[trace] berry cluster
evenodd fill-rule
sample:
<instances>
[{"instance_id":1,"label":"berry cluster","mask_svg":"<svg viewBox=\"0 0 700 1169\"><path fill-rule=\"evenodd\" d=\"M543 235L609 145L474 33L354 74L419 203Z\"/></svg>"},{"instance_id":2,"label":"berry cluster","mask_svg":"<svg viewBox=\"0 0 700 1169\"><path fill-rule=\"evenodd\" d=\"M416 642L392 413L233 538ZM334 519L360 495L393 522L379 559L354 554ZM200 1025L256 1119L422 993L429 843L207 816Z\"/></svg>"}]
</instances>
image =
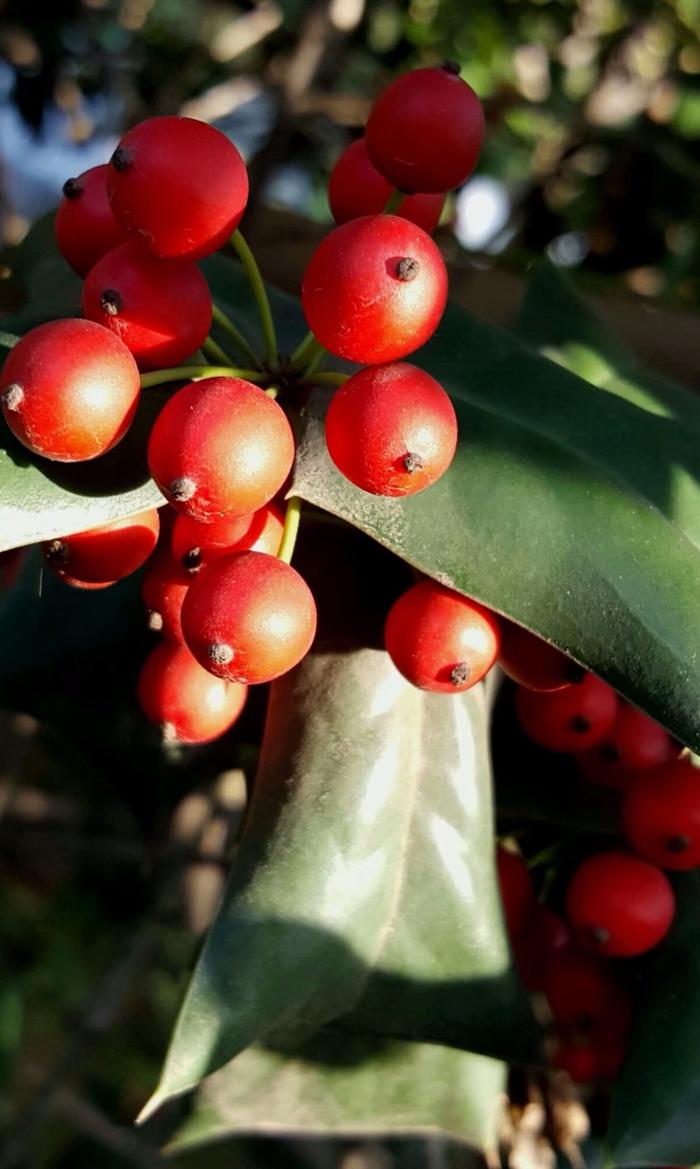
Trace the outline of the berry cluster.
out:
<instances>
[{"instance_id":1,"label":"berry cluster","mask_svg":"<svg viewBox=\"0 0 700 1169\"><path fill-rule=\"evenodd\" d=\"M161 530L156 510L44 543L46 563L64 582L80 588L104 588L148 563L142 585L149 625L165 639L146 662L139 685L140 704L170 739L201 743L225 731L239 714L247 685L270 681L293 667L309 651L316 629L316 606L307 585L290 564L300 504L292 497L283 515L279 502L295 458L293 423L307 391L316 384L338 387L328 409L326 435L330 458L355 486L379 496L406 496L428 488L448 470L458 442L455 411L445 390L428 373L402 360L428 341L440 321L448 295L446 267L430 233L438 223L446 192L466 179L476 163L483 135L482 106L454 66L409 72L391 85L373 105L365 137L345 150L330 178L329 201L338 224L315 250L302 281L302 306L311 331L290 356L279 356L270 306L254 259L238 229L249 194L245 164L228 138L204 123L181 117L151 118L126 133L109 162L66 182L56 221L58 248L83 279L82 318L54 321L32 330L13 348L0 375L0 404L17 439L40 458L68 462L98 459L120 442L134 419L142 390L168 382L182 382L154 423L147 448L150 473L175 515ZM497 659L498 627L496 616L457 593L425 579L399 599L387 618L386 645L400 671L417 686L451 693L474 685ZM260 309L266 352L261 356L216 305L197 262L230 241L242 261ZM244 354L251 369L237 369L210 333L213 320ZM316 372L329 353L363 365L352 375ZM217 358L217 366L204 364L200 350Z\"/></svg>"}]
</instances>

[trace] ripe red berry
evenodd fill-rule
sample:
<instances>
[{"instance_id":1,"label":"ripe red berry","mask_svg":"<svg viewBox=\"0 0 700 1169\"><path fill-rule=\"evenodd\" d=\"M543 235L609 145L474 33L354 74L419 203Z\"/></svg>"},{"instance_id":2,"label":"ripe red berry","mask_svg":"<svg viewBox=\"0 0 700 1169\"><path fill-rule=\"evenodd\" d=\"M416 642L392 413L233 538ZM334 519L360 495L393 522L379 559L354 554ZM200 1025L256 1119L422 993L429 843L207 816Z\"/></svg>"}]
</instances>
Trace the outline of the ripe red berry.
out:
<instances>
[{"instance_id":1,"label":"ripe red berry","mask_svg":"<svg viewBox=\"0 0 700 1169\"><path fill-rule=\"evenodd\" d=\"M497 871L502 904L509 936L513 939L518 936L525 927L536 906L535 896L530 874L521 856L498 844L496 852Z\"/></svg>"},{"instance_id":2,"label":"ripe red berry","mask_svg":"<svg viewBox=\"0 0 700 1169\"><path fill-rule=\"evenodd\" d=\"M581 944L602 954L619 957L632 956L646 952L661 941L670 928L675 912L675 899L670 883L659 869L635 857L617 852L607 852L590 857L577 869L568 888L566 901L568 918L575 935Z\"/></svg>"},{"instance_id":3,"label":"ripe red berry","mask_svg":"<svg viewBox=\"0 0 700 1169\"><path fill-rule=\"evenodd\" d=\"M149 562L142 581L142 597L147 613L147 620L149 628L169 640L184 643L184 638L181 625L181 611L185 596L191 583L192 577L172 556L166 547L160 547Z\"/></svg>"},{"instance_id":4,"label":"ripe red berry","mask_svg":"<svg viewBox=\"0 0 700 1169\"><path fill-rule=\"evenodd\" d=\"M606 1019L599 1022L584 1037L577 1033L564 1035L554 1053L553 1058L553 1065L568 1072L574 1082L586 1083L596 1079L612 1079L620 1072L626 1053L626 1034L618 1030Z\"/></svg>"},{"instance_id":5,"label":"ripe red berry","mask_svg":"<svg viewBox=\"0 0 700 1169\"><path fill-rule=\"evenodd\" d=\"M238 683L223 681L201 667L186 647L164 641L152 651L144 664L138 683L138 699L147 718L160 726L165 741L177 741L185 743L204 743L219 737L232 726L242 711L247 695L247 687Z\"/></svg>"},{"instance_id":6,"label":"ripe red berry","mask_svg":"<svg viewBox=\"0 0 700 1169\"><path fill-rule=\"evenodd\" d=\"M123 343L106 329L91 321L68 319L49 322L30 330L10 351L0 375L0 402L7 425L23 445L35 453L55 461L68 462L88 460L101 455L116 445L127 431L135 413L140 394L140 379L135 361Z\"/></svg>"},{"instance_id":7,"label":"ripe red berry","mask_svg":"<svg viewBox=\"0 0 700 1169\"><path fill-rule=\"evenodd\" d=\"M362 216L382 213L392 193L392 185L377 170L370 160L364 138L360 138L347 147L337 161L330 176L328 186L328 198L331 211L336 223L340 224ZM444 193L407 195L395 214L414 223L430 235L438 225L444 202Z\"/></svg>"},{"instance_id":8,"label":"ripe red berry","mask_svg":"<svg viewBox=\"0 0 700 1169\"><path fill-rule=\"evenodd\" d=\"M534 908L523 929L514 940L514 949L516 961L521 980L528 989L532 991L543 989L547 971L555 955L571 942L570 934L563 920L547 906L538 904Z\"/></svg>"},{"instance_id":9,"label":"ripe red berry","mask_svg":"<svg viewBox=\"0 0 700 1169\"><path fill-rule=\"evenodd\" d=\"M503 619L499 665L510 678L527 689L542 692L558 690L582 680L586 671L560 650L521 626Z\"/></svg>"},{"instance_id":10,"label":"ripe red berry","mask_svg":"<svg viewBox=\"0 0 700 1169\"><path fill-rule=\"evenodd\" d=\"M63 188L63 198L56 212L55 230L58 247L62 255L78 275L84 277L101 257L125 240L125 231L116 221L107 196L106 179L109 167L105 164L89 169L77 177L68 179Z\"/></svg>"},{"instance_id":11,"label":"ripe red berry","mask_svg":"<svg viewBox=\"0 0 700 1169\"><path fill-rule=\"evenodd\" d=\"M447 295L447 274L441 254L432 239L418 227L397 216L377 216L355 219L331 231L320 243L307 266L302 285L302 304L308 325L321 345L337 356L365 364L380 364L400 359L420 348L433 334L443 313Z\"/></svg>"},{"instance_id":12,"label":"ripe red berry","mask_svg":"<svg viewBox=\"0 0 700 1169\"><path fill-rule=\"evenodd\" d=\"M154 508L134 516L117 520L80 533L44 542L42 548L48 564L56 574L83 583L112 583L129 575L143 565L155 547L159 531L159 512Z\"/></svg>"},{"instance_id":13,"label":"ripe red berry","mask_svg":"<svg viewBox=\"0 0 700 1169\"><path fill-rule=\"evenodd\" d=\"M554 1067L566 1072L575 1083L588 1083L598 1078L598 1063L594 1049L588 1040L575 1037L569 1041L560 1041L557 1045L552 1056L552 1062Z\"/></svg>"},{"instance_id":14,"label":"ripe red berry","mask_svg":"<svg viewBox=\"0 0 700 1169\"><path fill-rule=\"evenodd\" d=\"M102 257L89 273L83 289L82 310L84 315L109 329L121 339L133 355L141 369L154 369L178 365L200 347L209 333L212 313L212 299L207 282L198 267L189 261L164 261L149 255L133 242L127 242Z\"/></svg>"},{"instance_id":15,"label":"ripe red berry","mask_svg":"<svg viewBox=\"0 0 700 1169\"><path fill-rule=\"evenodd\" d=\"M394 664L407 680L419 688L435 692L452 693L466 690L481 680L495 662L499 646L499 626L497 617L490 610L431 580L423 580L399 597L390 610L385 627L385 644Z\"/></svg>"},{"instance_id":16,"label":"ripe red berry","mask_svg":"<svg viewBox=\"0 0 700 1169\"><path fill-rule=\"evenodd\" d=\"M370 113L366 129L367 150L375 167L399 190L410 192L444 192L455 188L467 179L476 165L484 134L483 110L475 92L459 77L459 67L448 64L443 67L418 69L400 76L376 100Z\"/></svg>"},{"instance_id":17,"label":"ripe red berry","mask_svg":"<svg viewBox=\"0 0 700 1169\"><path fill-rule=\"evenodd\" d=\"M457 419L450 398L438 382L425 372L407 363L368 367L357 372L334 394L327 414L325 432L329 454L337 467L351 482L369 493L386 496L401 496L414 494L430 486L442 476L451 464L457 444Z\"/></svg>"},{"instance_id":18,"label":"ripe red berry","mask_svg":"<svg viewBox=\"0 0 700 1169\"><path fill-rule=\"evenodd\" d=\"M168 116L148 119L129 130L111 157L107 185L112 208L117 219L129 233L136 233L142 245L153 254L165 259L199 259L217 250L235 230L244 212L248 196L248 180L246 168L238 151L225 135L210 125L190 118Z\"/></svg>"},{"instance_id":19,"label":"ripe red berry","mask_svg":"<svg viewBox=\"0 0 700 1169\"><path fill-rule=\"evenodd\" d=\"M579 770L585 779L598 785L623 790L635 783L639 773L676 758L680 752L680 745L655 721L638 709L624 702L620 702L614 725L608 735L591 750L578 756L576 760Z\"/></svg>"},{"instance_id":20,"label":"ripe red berry","mask_svg":"<svg viewBox=\"0 0 700 1169\"><path fill-rule=\"evenodd\" d=\"M592 747L609 733L615 720L618 706L618 696L608 685L594 675L588 673L581 681L564 689L542 694L520 686L516 693L516 710L522 726L531 739L552 751L565 752L577 752Z\"/></svg>"},{"instance_id":21,"label":"ripe red berry","mask_svg":"<svg viewBox=\"0 0 700 1169\"><path fill-rule=\"evenodd\" d=\"M294 455L294 441L289 423L280 406L252 383L233 377L216 377L188 384L168 401L155 422L148 445L148 459L151 473L160 489L176 510L203 522L258 511L278 492L290 471Z\"/></svg>"},{"instance_id":22,"label":"ripe red berry","mask_svg":"<svg viewBox=\"0 0 700 1169\"><path fill-rule=\"evenodd\" d=\"M194 579L183 605L182 624L186 642L198 661L209 671L228 680L250 683L267 682L287 672L303 658L310 648L316 629L316 609L313 597L303 578L289 565L268 554L257 552L241 552L227 556L211 564Z\"/></svg>"},{"instance_id":23,"label":"ripe red berry","mask_svg":"<svg viewBox=\"0 0 700 1169\"><path fill-rule=\"evenodd\" d=\"M641 856L665 869L686 870L700 866L700 771L686 758L653 768L639 777L625 795L622 811L624 830L628 840Z\"/></svg>"},{"instance_id":24,"label":"ripe red berry","mask_svg":"<svg viewBox=\"0 0 700 1169\"><path fill-rule=\"evenodd\" d=\"M184 515L177 516L172 535L172 553L175 560L191 575L223 556L234 552L249 551L265 552L276 557L280 547L284 526L283 516L276 504L270 504L251 514L223 519L205 524Z\"/></svg>"},{"instance_id":25,"label":"ripe red berry","mask_svg":"<svg viewBox=\"0 0 700 1169\"><path fill-rule=\"evenodd\" d=\"M596 956L581 951L574 946L565 946L552 955L543 976L543 989L556 1023L563 1027L573 1027L586 1032L600 1018L614 1016L620 1029L625 1030L631 1021L632 1007L630 997L619 983L608 971Z\"/></svg>"}]
</instances>

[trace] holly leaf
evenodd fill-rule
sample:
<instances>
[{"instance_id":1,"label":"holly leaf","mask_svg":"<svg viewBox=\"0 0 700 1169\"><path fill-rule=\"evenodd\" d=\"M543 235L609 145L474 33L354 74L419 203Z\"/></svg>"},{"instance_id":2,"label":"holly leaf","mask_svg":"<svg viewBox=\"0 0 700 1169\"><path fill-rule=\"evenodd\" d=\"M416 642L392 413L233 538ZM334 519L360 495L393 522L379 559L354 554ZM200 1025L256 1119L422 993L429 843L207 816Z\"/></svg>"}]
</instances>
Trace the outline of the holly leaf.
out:
<instances>
[{"instance_id":1,"label":"holly leaf","mask_svg":"<svg viewBox=\"0 0 700 1169\"><path fill-rule=\"evenodd\" d=\"M635 1015L636 1024L629 1043L625 1063L614 1087L608 1141L615 1166L691 1165L697 1162L700 1145L700 1069L697 1055L700 1042L700 949L697 942L700 925L700 874L692 873L673 878L677 897L677 914L671 934L651 959L640 983L642 991Z\"/></svg>"},{"instance_id":2,"label":"holly leaf","mask_svg":"<svg viewBox=\"0 0 700 1169\"><path fill-rule=\"evenodd\" d=\"M296 1049L252 1047L204 1081L197 1094L191 1114L167 1147L171 1155L240 1134L309 1134L405 1136L439 1132L482 1149L496 1147L496 1128L506 1076L505 1064L489 1058L435 1045L381 1041L321 1032Z\"/></svg>"},{"instance_id":3,"label":"holly leaf","mask_svg":"<svg viewBox=\"0 0 700 1169\"><path fill-rule=\"evenodd\" d=\"M460 438L455 459L448 473L431 489L406 500L370 497L344 479L329 460L324 441L324 417L330 393L317 391L306 410L293 490L304 499L357 526L419 570L513 618L590 667L696 750L700 745L698 628L700 617L700 403L677 389L685 404L682 418L654 397L654 409L593 386L451 304L434 339L413 359L437 378L451 394L458 416Z\"/></svg>"},{"instance_id":4,"label":"holly leaf","mask_svg":"<svg viewBox=\"0 0 700 1169\"><path fill-rule=\"evenodd\" d=\"M423 693L406 684L382 650L315 653L272 687L261 758L246 826L223 905L209 934L186 995L172 1039L160 1086L143 1114L149 1115L167 1098L186 1091L256 1041L300 1043L326 1025L354 1034L428 1042L501 1056L529 1057L538 1050L528 1004L511 968L495 878L486 701L483 687L455 697Z\"/></svg>"}]
</instances>

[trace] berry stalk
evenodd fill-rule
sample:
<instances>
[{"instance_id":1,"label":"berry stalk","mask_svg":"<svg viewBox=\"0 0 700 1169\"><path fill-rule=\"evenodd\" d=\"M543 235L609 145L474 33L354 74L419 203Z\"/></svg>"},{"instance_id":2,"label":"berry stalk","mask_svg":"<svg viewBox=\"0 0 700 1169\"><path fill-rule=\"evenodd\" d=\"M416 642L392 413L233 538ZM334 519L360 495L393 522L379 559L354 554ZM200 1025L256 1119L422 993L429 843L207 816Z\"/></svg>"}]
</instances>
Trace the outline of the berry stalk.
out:
<instances>
[{"instance_id":1,"label":"berry stalk","mask_svg":"<svg viewBox=\"0 0 700 1169\"><path fill-rule=\"evenodd\" d=\"M212 316L213 320L222 330L226 332L252 364L260 367L261 363L257 354L252 346L239 330L232 320L225 314L221 308L214 303L212 307Z\"/></svg>"},{"instance_id":2,"label":"berry stalk","mask_svg":"<svg viewBox=\"0 0 700 1169\"><path fill-rule=\"evenodd\" d=\"M288 500L282 537L278 554L278 559L290 565L294 551L300 524L302 502L299 497L293 496Z\"/></svg>"},{"instance_id":3,"label":"berry stalk","mask_svg":"<svg viewBox=\"0 0 700 1169\"><path fill-rule=\"evenodd\" d=\"M266 357L268 361L273 362L277 359L278 351L276 333L269 301L258 265L250 248L239 230L236 230L231 237L231 243L241 261L255 298L260 316L265 343Z\"/></svg>"},{"instance_id":4,"label":"berry stalk","mask_svg":"<svg viewBox=\"0 0 700 1169\"><path fill-rule=\"evenodd\" d=\"M192 365L163 370L159 370L141 375L141 388L147 388L174 381L187 380L191 381L217 377L231 377L240 378L254 383L260 381L264 376L260 371L235 368L228 366Z\"/></svg>"}]
</instances>

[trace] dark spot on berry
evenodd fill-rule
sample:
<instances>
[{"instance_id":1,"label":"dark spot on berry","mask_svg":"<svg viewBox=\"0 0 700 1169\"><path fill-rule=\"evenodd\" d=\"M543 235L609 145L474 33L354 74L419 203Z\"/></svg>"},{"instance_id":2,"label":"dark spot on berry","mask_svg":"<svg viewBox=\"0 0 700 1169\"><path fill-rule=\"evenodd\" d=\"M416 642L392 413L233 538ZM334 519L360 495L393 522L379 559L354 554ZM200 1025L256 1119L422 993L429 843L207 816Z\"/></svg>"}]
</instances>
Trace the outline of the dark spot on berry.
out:
<instances>
[{"instance_id":1,"label":"dark spot on berry","mask_svg":"<svg viewBox=\"0 0 700 1169\"><path fill-rule=\"evenodd\" d=\"M207 655L214 664L222 666L228 665L232 661L234 654L232 647L225 643L211 643L207 649Z\"/></svg>"},{"instance_id":2,"label":"dark spot on berry","mask_svg":"<svg viewBox=\"0 0 700 1169\"><path fill-rule=\"evenodd\" d=\"M680 833L672 836L668 839L665 846L667 851L675 855L679 855L686 851L689 847L691 842L690 838L685 834Z\"/></svg>"},{"instance_id":3,"label":"dark spot on berry","mask_svg":"<svg viewBox=\"0 0 700 1169\"><path fill-rule=\"evenodd\" d=\"M101 308L107 315L112 316L118 315L122 308L122 299L119 293L115 289L107 288L101 293L100 302Z\"/></svg>"},{"instance_id":4,"label":"dark spot on berry","mask_svg":"<svg viewBox=\"0 0 700 1169\"><path fill-rule=\"evenodd\" d=\"M182 477L175 480L170 484L169 491L170 496L177 502L185 502L192 498L196 491L196 483L190 477Z\"/></svg>"},{"instance_id":5,"label":"dark spot on berry","mask_svg":"<svg viewBox=\"0 0 700 1169\"><path fill-rule=\"evenodd\" d=\"M424 468L424 462L420 455L413 452L407 452L402 461L405 471L411 474Z\"/></svg>"},{"instance_id":6,"label":"dark spot on berry","mask_svg":"<svg viewBox=\"0 0 700 1169\"><path fill-rule=\"evenodd\" d=\"M590 721L581 715L575 715L570 721L569 726L572 731L576 733L584 734L591 730L591 726Z\"/></svg>"},{"instance_id":7,"label":"dark spot on berry","mask_svg":"<svg viewBox=\"0 0 700 1169\"><path fill-rule=\"evenodd\" d=\"M466 662L460 662L454 666L450 673L449 679L451 684L455 686L460 686L468 681L471 672L469 666Z\"/></svg>"},{"instance_id":8,"label":"dark spot on berry","mask_svg":"<svg viewBox=\"0 0 700 1169\"><path fill-rule=\"evenodd\" d=\"M131 165L132 159L130 152L120 144L115 150L110 160L111 165L119 172L122 173Z\"/></svg>"},{"instance_id":9,"label":"dark spot on berry","mask_svg":"<svg viewBox=\"0 0 700 1169\"><path fill-rule=\"evenodd\" d=\"M442 63L441 67L445 72L459 76L461 72L461 68L459 63L451 59L447 59Z\"/></svg>"},{"instance_id":10,"label":"dark spot on berry","mask_svg":"<svg viewBox=\"0 0 700 1169\"><path fill-rule=\"evenodd\" d=\"M197 547L187 551L182 558L183 567L190 572L195 572L200 568L202 561L201 549Z\"/></svg>"},{"instance_id":11,"label":"dark spot on berry","mask_svg":"<svg viewBox=\"0 0 700 1169\"><path fill-rule=\"evenodd\" d=\"M52 567L60 568L66 565L68 558L68 551L67 546L63 540L59 539L54 539L47 544L44 549L45 558Z\"/></svg>"},{"instance_id":12,"label":"dark spot on berry","mask_svg":"<svg viewBox=\"0 0 700 1169\"><path fill-rule=\"evenodd\" d=\"M164 624L162 615L157 611L153 610L149 610L147 614L147 627L154 632L161 632Z\"/></svg>"},{"instance_id":13,"label":"dark spot on berry","mask_svg":"<svg viewBox=\"0 0 700 1169\"><path fill-rule=\"evenodd\" d=\"M588 936L592 944L596 946L603 946L610 940L610 931L602 926L592 926L588 931Z\"/></svg>"},{"instance_id":14,"label":"dark spot on berry","mask_svg":"<svg viewBox=\"0 0 700 1169\"><path fill-rule=\"evenodd\" d=\"M5 408L13 412L18 410L24 398L24 392L21 386L17 383L10 383L5 389L0 397Z\"/></svg>"},{"instance_id":15,"label":"dark spot on berry","mask_svg":"<svg viewBox=\"0 0 700 1169\"><path fill-rule=\"evenodd\" d=\"M398 262L396 268L396 277L403 282L410 282L416 278L420 270L420 265L419 261L411 257L403 257Z\"/></svg>"},{"instance_id":16,"label":"dark spot on berry","mask_svg":"<svg viewBox=\"0 0 700 1169\"><path fill-rule=\"evenodd\" d=\"M620 761L620 753L617 747L611 743L603 743L599 749L600 757L606 762L614 764Z\"/></svg>"},{"instance_id":17,"label":"dark spot on berry","mask_svg":"<svg viewBox=\"0 0 700 1169\"><path fill-rule=\"evenodd\" d=\"M62 191L64 196L69 199L75 199L81 195L83 189L78 179L76 178L70 178L63 184Z\"/></svg>"}]
</instances>

